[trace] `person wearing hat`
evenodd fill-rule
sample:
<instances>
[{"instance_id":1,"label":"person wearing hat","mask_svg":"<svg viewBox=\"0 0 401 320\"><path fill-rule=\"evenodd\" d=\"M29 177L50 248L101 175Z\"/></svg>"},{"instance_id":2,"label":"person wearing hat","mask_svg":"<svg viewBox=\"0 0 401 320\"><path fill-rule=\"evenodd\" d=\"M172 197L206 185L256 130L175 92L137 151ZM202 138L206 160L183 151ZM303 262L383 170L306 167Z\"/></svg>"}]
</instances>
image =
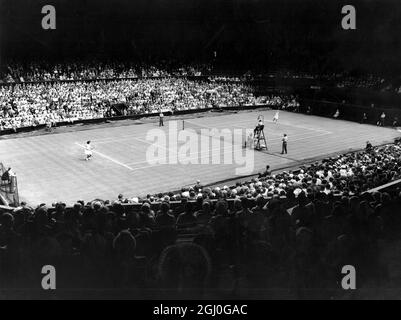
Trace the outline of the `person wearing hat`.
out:
<instances>
[{"instance_id":1,"label":"person wearing hat","mask_svg":"<svg viewBox=\"0 0 401 320\"><path fill-rule=\"evenodd\" d=\"M289 153L287 151L288 138L287 134L284 134L282 141L282 153L280 154L285 154Z\"/></svg>"}]
</instances>

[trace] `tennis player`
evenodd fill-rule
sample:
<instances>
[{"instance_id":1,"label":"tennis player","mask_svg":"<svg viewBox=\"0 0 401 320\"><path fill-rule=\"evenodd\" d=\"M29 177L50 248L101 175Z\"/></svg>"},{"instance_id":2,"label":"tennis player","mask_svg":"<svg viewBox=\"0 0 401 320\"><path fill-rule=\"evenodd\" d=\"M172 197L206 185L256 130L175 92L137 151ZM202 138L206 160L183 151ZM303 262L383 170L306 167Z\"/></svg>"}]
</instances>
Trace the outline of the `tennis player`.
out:
<instances>
[{"instance_id":1,"label":"tennis player","mask_svg":"<svg viewBox=\"0 0 401 320\"><path fill-rule=\"evenodd\" d=\"M279 119L279 111L277 110L274 116L273 121L273 122L277 124Z\"/></svg>"},{"instance_id":2,"label":"tennis player","mask_svg":"<svg viewBox=\"0 0 401 320\"><path fill-rule=\"evenodd\" d=\"M87 141L87 142L85 146L85 158L86 156L85 160L88 161L93 157L93 148L91 144L91 141Z\"/></svg>"}]
</instances>

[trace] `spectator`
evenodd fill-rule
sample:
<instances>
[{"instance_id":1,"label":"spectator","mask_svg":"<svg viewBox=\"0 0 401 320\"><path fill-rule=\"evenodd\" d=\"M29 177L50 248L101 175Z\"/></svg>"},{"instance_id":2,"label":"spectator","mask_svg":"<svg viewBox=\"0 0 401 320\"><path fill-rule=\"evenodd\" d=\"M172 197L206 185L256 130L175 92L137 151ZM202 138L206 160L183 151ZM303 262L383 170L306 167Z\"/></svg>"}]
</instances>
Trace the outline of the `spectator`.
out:
<instances>
[{"instance_id":1,"label":"spectator","mask_svg":"<svg viewBox=\"0 0 401 320\"><path fill-rule=\"evenodd\" d=\"M156 227L161 228L171 228L175 227L176 223L176 219L170 212L170 206L168 203L164 202L160 205L160 210L157 215L156 218Z\"/></svg>"},{"instance_id":2,"label":"spectator","mask_svg":"<svg viewBox=\"0 0 401 320\"><path fill-rule=\"evenodd\" d=\"M142 228L148 228L152 229L154 228L156 223L155 218L155 214L153 210L151 210L151 207L149 203L144 203L142 206L141 211L139 215L139 219L140 221L139 226Z\"/></svg>"},{"instance_id":3,"label":"spectator","mask_svg":"<svg viewBox=\"0 0 401 320\"><path fill-rule=\"evenodd\" d=\"M201 225L207 225L210 220L212 217L211 206L209 201L205 200L204 202L203 200L202 208L201 210L196 212L195 215L197 223Z\"/></svg>"},{"instance_id":4,"label":"spectator","mask_svg":"<svg viewBox=\"0 0 401 320\"><path fill-rule=\"evenodd\" d=\"M366 124L368 120L368 117L366 113L363 113L362 119L361 122L362 124Z\"/></svg>"},{"instance_id":5,"label":"spectator","mask_svg":"<svg viewBox=\"0 0 401 320\"><path fill-rule=\"evenodd\" d=\"M0 115L3 115L1 125L3 129L11 129L16 130L21 127L34 126L46 124L50 127L62 122L74 122L80 120L103 118L113 115L114 110L111 105L119 103L127 106L127 115L154 113L162 109L167 111L210 108L216 105L224 107L247 105L254 105L256 100L251 87L241 83L221 83L189 80L185 78L168 78L152 79L124 80L105 82L97 81L85 83L79 82L35 83L10 87L0 87Z\"/></svg>"},{"instance_id":6,"label":"spectator","mask_svg":"<svg viewBox=\"0 0 401 320\"><path fill-rule=\"evenodd\" d=\"M385 123L386 115L383 111L382 114L381 114L379 119L377 123L377 126L385 126Z\"/></svg>"},{"instance_id":7,"label":"spectator","mask_svg":"<svg viewBox=\"0 0 401 320\"><path fill-rule=\"evenodd\" d=\"M366 147L367 148L365 148L367 152L371 152L373 149L373 148L372 144L368 141L367 140Z\"/></svg>"},{"instance_id":8,"label":"spectator","mask_svg":"<svg viewBox=\"0 0 401 320\"><path fill-rule=\"evenodd\" d=\"M260 173L259 176L259 178L265 178L271 176L270 166L268 165L267 164L266 169L264 173Z\"/></svg>"},{"instance_id":9,"label":"spectator","mask_svg":"<svg viewBox=\"0 0 401 320\"><path fill-rule=\"evenodd\" d=\"M196 226L197 220L194 214L193 213L192 203L190 202L186 202L185 205L185 211L178 216L177 221L177 228L192 228Z\"/></svg>"}]
</instances>

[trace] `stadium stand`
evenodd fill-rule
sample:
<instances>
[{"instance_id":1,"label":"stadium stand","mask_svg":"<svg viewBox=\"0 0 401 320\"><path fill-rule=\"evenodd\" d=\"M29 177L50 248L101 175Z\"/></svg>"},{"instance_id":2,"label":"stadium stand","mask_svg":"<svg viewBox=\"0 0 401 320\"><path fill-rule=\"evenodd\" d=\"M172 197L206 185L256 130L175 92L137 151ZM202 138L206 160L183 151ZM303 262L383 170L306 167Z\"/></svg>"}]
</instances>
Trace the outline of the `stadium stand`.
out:
<instances>
[{"instance_id":1,"label":"stadium stand","mask_svg":"<svg viewBox=\"0 0 401 320\"><path fill-rule=\"evenodd\" d=\"M111 105L122 104L126 106L123 115L158 113L160 109L173 111L258 104L258 100L253 94L251 88L241 83L218 83L207 81L193 81L183 78L144 79L102 82L97 81L88 83L74 82L43 83L9 86L4 86L0 88L1 121L0 130L12 129L16 131L18 128L43 125L49 122L54 125L60 122L74 122L80 120L111 117L117 115Z\"/></svg>"},{"instance_id":2,"label":"stadium stand","mask_svg":"<svg viewBox=\"0 0 401 320\"><path fill-rule=\"evenodd\" d=\"M213 63L183 65L165 62L157 65L136 64L131 62L72 61L60 63L33 62L22 64L10 62L0 75L0 129L1 134L15 132L28 128L35 129L86 121L113 118L120 116L144 115L157 113L162 109L174 112L178 111L264 104L273 107L323 116L331 116L337 110L341 111L339 118L359 122L378 124L382 113L386 114L386 126L399 127L400 110L397 106L400 101L400 84L398 80L372 75L329 74L315 75L309 73L282 71L260 73L250 72L228 76L215 73ZM295 89L280 92L280 88L292 87ZM386 101L392 101L390 106L383 105ZM275 87L271 92L265 88Z\"/></svg>"}]
</instances>

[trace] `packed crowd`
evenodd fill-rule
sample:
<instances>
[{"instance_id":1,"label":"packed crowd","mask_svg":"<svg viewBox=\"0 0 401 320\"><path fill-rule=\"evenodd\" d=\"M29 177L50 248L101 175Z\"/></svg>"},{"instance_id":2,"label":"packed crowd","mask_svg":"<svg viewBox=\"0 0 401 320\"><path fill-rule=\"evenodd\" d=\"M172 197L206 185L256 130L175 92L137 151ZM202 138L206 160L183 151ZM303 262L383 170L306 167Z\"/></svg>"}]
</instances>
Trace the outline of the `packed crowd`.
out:
<instances>
[{"instance_id":1,"label":"packed crowd","mask_svg":"<svg viewBox=\"0 0 401 320\"><path fill-rule=\"evenodd\" d=\"M280 78L303 79L314 79L334 84L339 88L361 88L382 91L395 92L401 94L401 79L394 78L390 79L384 76L372 75L357 76L349 73L325 73L319 74L307 72L281 69L276 71L262 68L255 70L250 70L241 75L225 76L218 75L221 71L214 70L215 67L212 62L202 63L192 63L184 64L176 62L172 60L168 61L164 60L151 63L104 61L96 60L86 61L81 60L52 63L45 61L37 61L24 63L14 62L9 62L3 72L0 72L0 83L18 83L52 81L78 81L108 79L142 78L159 77L184 76L212 76L220 81L235 81L239 82L245 79L252 79L262 77Z\"/></svg>"},{"instance_id":2,"label":"packed crowd","mask_svg":"<svg viewBox=\"0 0 401 320\"><path fill-rule=\"evenodd\" d=\"M310 196L320 193L326 196L334 196L338 197L359 195L372 189L401 178L401 143L394 144L373 148L368 141L366 151L332 157L295 171L290 171L272 175L267 165L266 171L250 182L239 183L235 186L222 186L214 188L203 188L198 180L197 185L189 189L184 189L178 194L171 193L167 194L148 195L146 199L123 199L125 203L139 203L146 201L153 203L158 203L166 200L171 201L179 201L183 198L194 200L201 196L211 199L237 199L241 197L256 198L260 196L268 200L282 197L284 199L294 199L301 193Z\"/></svg>"},{"instance_id":3,"label":"packed crowd","mask_svg":"<svg viewBox=\"0 0 401 320\"><path fill-rule=\"evenodd\" d=\"M165 78L161 79L146 79L111 81L79 82L69 82L26 84L0 87L0 129L16 129L21 127L34 126L47 123L72 122L79 120L102 118L106 117L110 111L110 106L114 104L123 104L127 107L125 111L125 115L154 113L160 110L169 110L173 111L217 107L252 105L258 103L258 98L254 96L252 88L240 83L224 83L204 81L194 81L183 78Z\"/></svg>"},{"instance_id":4,"label":"packed crowd","mask_svg":"<svg viewBox=\"0 0 401 320\"><path fill-rule=\"evenodd\" d=\"M68 61L61 63L50 63L46 61L32 62L22 64L14 62L8 63L7 68L0 75L0 83L21 83L32 82L55 81L65 81L74 80L79 81L105 79L140 78L176 76L198 76L210 74L211 66L208 64L191 64L185 65L172 62L162 61L158 63L151 64L128 62L108 62L93 60L91 61Z\"/></svg>"},{"instance_id":5,"label":"packed crowd","mask_svg":"<svg viewBox=\"0 0 401 320\"><path fill-rule=\"evenodd\" d=\"M32 272L47 263L58 267L58 288L98 288L131 289L136 296L144 298L150 292L151 298L197 298L201 297L262 298L331 298L341 297L345 292L337 287L343 265L354 265L358 271L358 286L374 285L383 280L384 266L379 253L381 240L394 240L399 236L401 221L399 213L401 206L401 196L399 188L389 193L365 192L372 188L400 178L401 144L397 144L374 148L368 143L366 151L331 158L296 171L273 175L268 168L257 179L231 187L213 188L203 187L200 182L178 194L162 194L129 201L121 195L112 203L100 199L87 204L80 200L70 209L60 202L49 208L44 204L34 209L24 204L10 213L3 213L0 220L0 262L3 287L38 286L39 273ZM287 288L278 291L273 288Z\"/></svg>"},{"instance_id":6,"label":"packed crowd","mask_svg":"<svg viewBox=\"0 0 401 320\"><path fill-rule=\"evenodd\" d=\"M194 65L184 66L175 64L161 63L157 66L137 65L130 63L107 63L95 61L93 62L74 62L54 65L49 63L9 64L7 71L0 76L3 82L13 82L11 86L0 86L0 131L10 129L15 131L22 127L33 127L44 124L51 126L61 122L73 122L81 120L104 118L119 115L111 106L117 104L124 104L123 115L144 114L166 110L170 111L219 107L264 104L274 107L279 107L291 111L299 111L300 106L297 100L279 96L271 97L255 97L253 87L242 80L256 76L251 72L241 77L210 76L198 81L187 79L185 76L209 74L212 68L210 65ZM366 88L378 90L401 92L396 84L377 76L355 77L346 74L321 75L317 78L332 81L340 88ZM316 76L304 73L295 73L282 71L270 74L275 77L291 77L316 78ZM72 82L65 82L61 80L75 80Z\"/></svg>"}]
</instances>

